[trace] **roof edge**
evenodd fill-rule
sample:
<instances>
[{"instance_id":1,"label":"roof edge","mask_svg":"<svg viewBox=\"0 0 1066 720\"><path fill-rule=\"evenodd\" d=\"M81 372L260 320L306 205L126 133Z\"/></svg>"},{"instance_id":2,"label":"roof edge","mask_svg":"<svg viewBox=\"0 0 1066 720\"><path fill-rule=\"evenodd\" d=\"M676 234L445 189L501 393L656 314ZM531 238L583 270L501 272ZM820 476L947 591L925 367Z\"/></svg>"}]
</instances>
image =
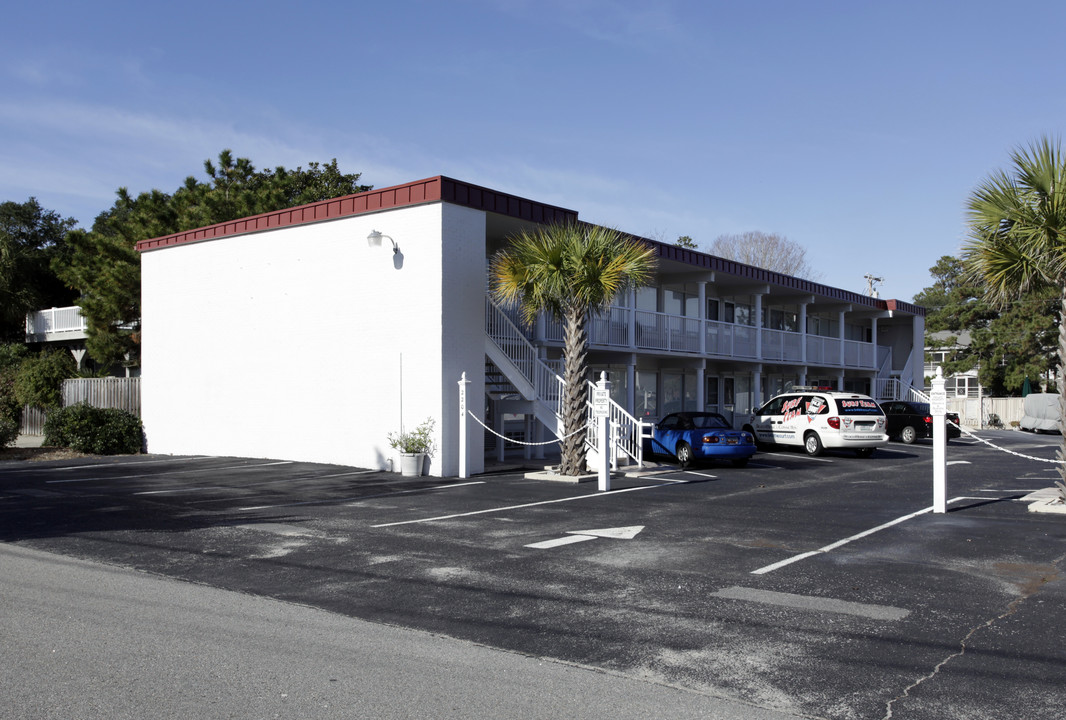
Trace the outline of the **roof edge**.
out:
<instances>
[{"instance_id":1,"label":"roof edge","mask_svg":"<svg viewBox=\"0 0 1066 720\"><path fill-rule=\"evenodd\" d=\"M140 241L135 246L137 251L144 252L185 244L262 231L332 220L397 208L443 201L472 208L542 223L573 221L577 219L576 211L549 205L442 176L435 176L426 179L265 213Z\"/></svg>"},{"instance_id":2,"label":"roof edge","mask_svg":"<svg viewBox=\"0 0 1066 720\"><path fill-rule=\"evenodd\" d=\"M640 239L653 246L658 257L726 273L738 277L748 278L755 282L771 284L803 292L884 310L898 310L918 315L925 316L926 308L901 301L876 298L809 280L749 265L699 251L645 238Z\"/></svg>"}]
</instances>

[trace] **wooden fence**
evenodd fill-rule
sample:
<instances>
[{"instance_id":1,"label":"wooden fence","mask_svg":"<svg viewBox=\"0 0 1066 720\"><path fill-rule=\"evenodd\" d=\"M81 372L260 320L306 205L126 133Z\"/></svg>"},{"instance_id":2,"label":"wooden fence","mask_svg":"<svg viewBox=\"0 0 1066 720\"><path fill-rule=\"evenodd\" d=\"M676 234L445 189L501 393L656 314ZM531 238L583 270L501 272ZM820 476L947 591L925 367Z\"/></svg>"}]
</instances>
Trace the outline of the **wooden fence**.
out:
<instances>
[{"instance_id":1,"label":"wooden fence","mask_svg":"<svg viewBox=\"0 0 1066 720\"><path fill-rule=\"evenodd\" d=\"M62 387L62 406L66 406L83 403L102 408L115 408L127 411L139 417L141 413L140 398L140 377L124 378L79 378L64 380ZM46 414L38 408L26 407L23 412L21 433L31 435L43 435Z\"/></svg>"}]
</instances>

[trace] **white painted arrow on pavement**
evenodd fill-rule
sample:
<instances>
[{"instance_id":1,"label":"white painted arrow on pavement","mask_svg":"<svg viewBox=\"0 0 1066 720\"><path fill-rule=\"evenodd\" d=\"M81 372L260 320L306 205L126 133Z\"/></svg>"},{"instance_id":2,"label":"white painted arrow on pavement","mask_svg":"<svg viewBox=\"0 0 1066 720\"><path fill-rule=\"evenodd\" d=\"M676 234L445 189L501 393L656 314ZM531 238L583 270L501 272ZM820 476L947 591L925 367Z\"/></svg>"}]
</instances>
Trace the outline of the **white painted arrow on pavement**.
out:
<instances>
[{"instance_id":1,"label":"white painted arrow on pavement","mask_svg":"<svg viewBox=\"0 0 1066 720\"><path fill-rule=\"evenodd\" d=\"M600 538L619 539L632 539L643 530L645 526L630 526L624 527L574 531L566 531L568 536L526 545L527 548L546 549Z\"/></svg>"}]
</instances>

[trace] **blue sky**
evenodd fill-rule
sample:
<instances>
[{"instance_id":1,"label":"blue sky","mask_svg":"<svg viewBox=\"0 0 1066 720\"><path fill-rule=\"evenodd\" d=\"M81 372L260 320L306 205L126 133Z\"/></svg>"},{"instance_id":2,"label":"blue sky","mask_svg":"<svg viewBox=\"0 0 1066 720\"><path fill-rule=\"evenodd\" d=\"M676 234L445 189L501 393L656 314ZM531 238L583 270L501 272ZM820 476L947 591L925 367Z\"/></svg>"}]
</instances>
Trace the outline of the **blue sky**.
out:
<instances>
[{"instance_id":1,"label":"blue sky","mask_svg":"<svg viewBox=\"0 0 1066 720\"><path fill-rule=\"evenodd\" d=\"M965 236L964 204L970 191L988 172L1007 165L1010 149L1045 134L1061 136L1066 110L1061 53L1066 4L1059 2L896 2L513 0L354 2L58 2L39 0L5 8L5 41L0 47L0 201L37 197L44 206L88 224L113 201L116 188L173 190L225 147L263 167L338 159L340 168L379 188L440 174L580 211L580 218L668 242L687 234L706 248L718 235L753 230L778 233L804 246L823 283L862 292L867 272L885 277L880 295L907 300L932 282L928 270L941 255L957 253Z\"/></svg>"}]
</instances>

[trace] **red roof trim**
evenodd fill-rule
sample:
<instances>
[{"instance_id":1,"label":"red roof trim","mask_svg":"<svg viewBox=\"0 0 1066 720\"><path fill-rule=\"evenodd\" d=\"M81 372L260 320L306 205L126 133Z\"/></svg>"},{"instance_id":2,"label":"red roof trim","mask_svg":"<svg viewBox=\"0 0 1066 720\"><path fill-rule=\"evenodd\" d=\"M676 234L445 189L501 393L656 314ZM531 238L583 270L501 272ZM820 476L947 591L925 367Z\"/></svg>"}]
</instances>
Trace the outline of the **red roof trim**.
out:
<instances>
[{"instance_id":1,"label":"red roof trim","mask_svg":"<svg viewBox=\"0 0 1066 720\"><path fill-rule=\"evenodd\" d=\"M248 217L138 242L135 249L144 252L189 243L342 218L396 208L442 201L538 223L577 222L577 211L544 204L442 176L437 176L400 185ZM896 310L924 316L926 308L896 300L883 300L789 276L692 250L644 238L639 238L655 248L658 257L800 291L885 310Z\"/></svg>"},{"instance_id":2,"label":"red roof trim","mask_svg":"<svg viewBox=\"0 0 1066 720\"><path fill-rule=\"evenodd\" d=\"M138 242L135 249L142 252L184 244L255 232L342 218L400 207L443 201L537 222L576 221L578 212L536 202L441 176L437 176L401 185L385 188L278 211L248 217Z\"/></svg>"}]
</instances>

